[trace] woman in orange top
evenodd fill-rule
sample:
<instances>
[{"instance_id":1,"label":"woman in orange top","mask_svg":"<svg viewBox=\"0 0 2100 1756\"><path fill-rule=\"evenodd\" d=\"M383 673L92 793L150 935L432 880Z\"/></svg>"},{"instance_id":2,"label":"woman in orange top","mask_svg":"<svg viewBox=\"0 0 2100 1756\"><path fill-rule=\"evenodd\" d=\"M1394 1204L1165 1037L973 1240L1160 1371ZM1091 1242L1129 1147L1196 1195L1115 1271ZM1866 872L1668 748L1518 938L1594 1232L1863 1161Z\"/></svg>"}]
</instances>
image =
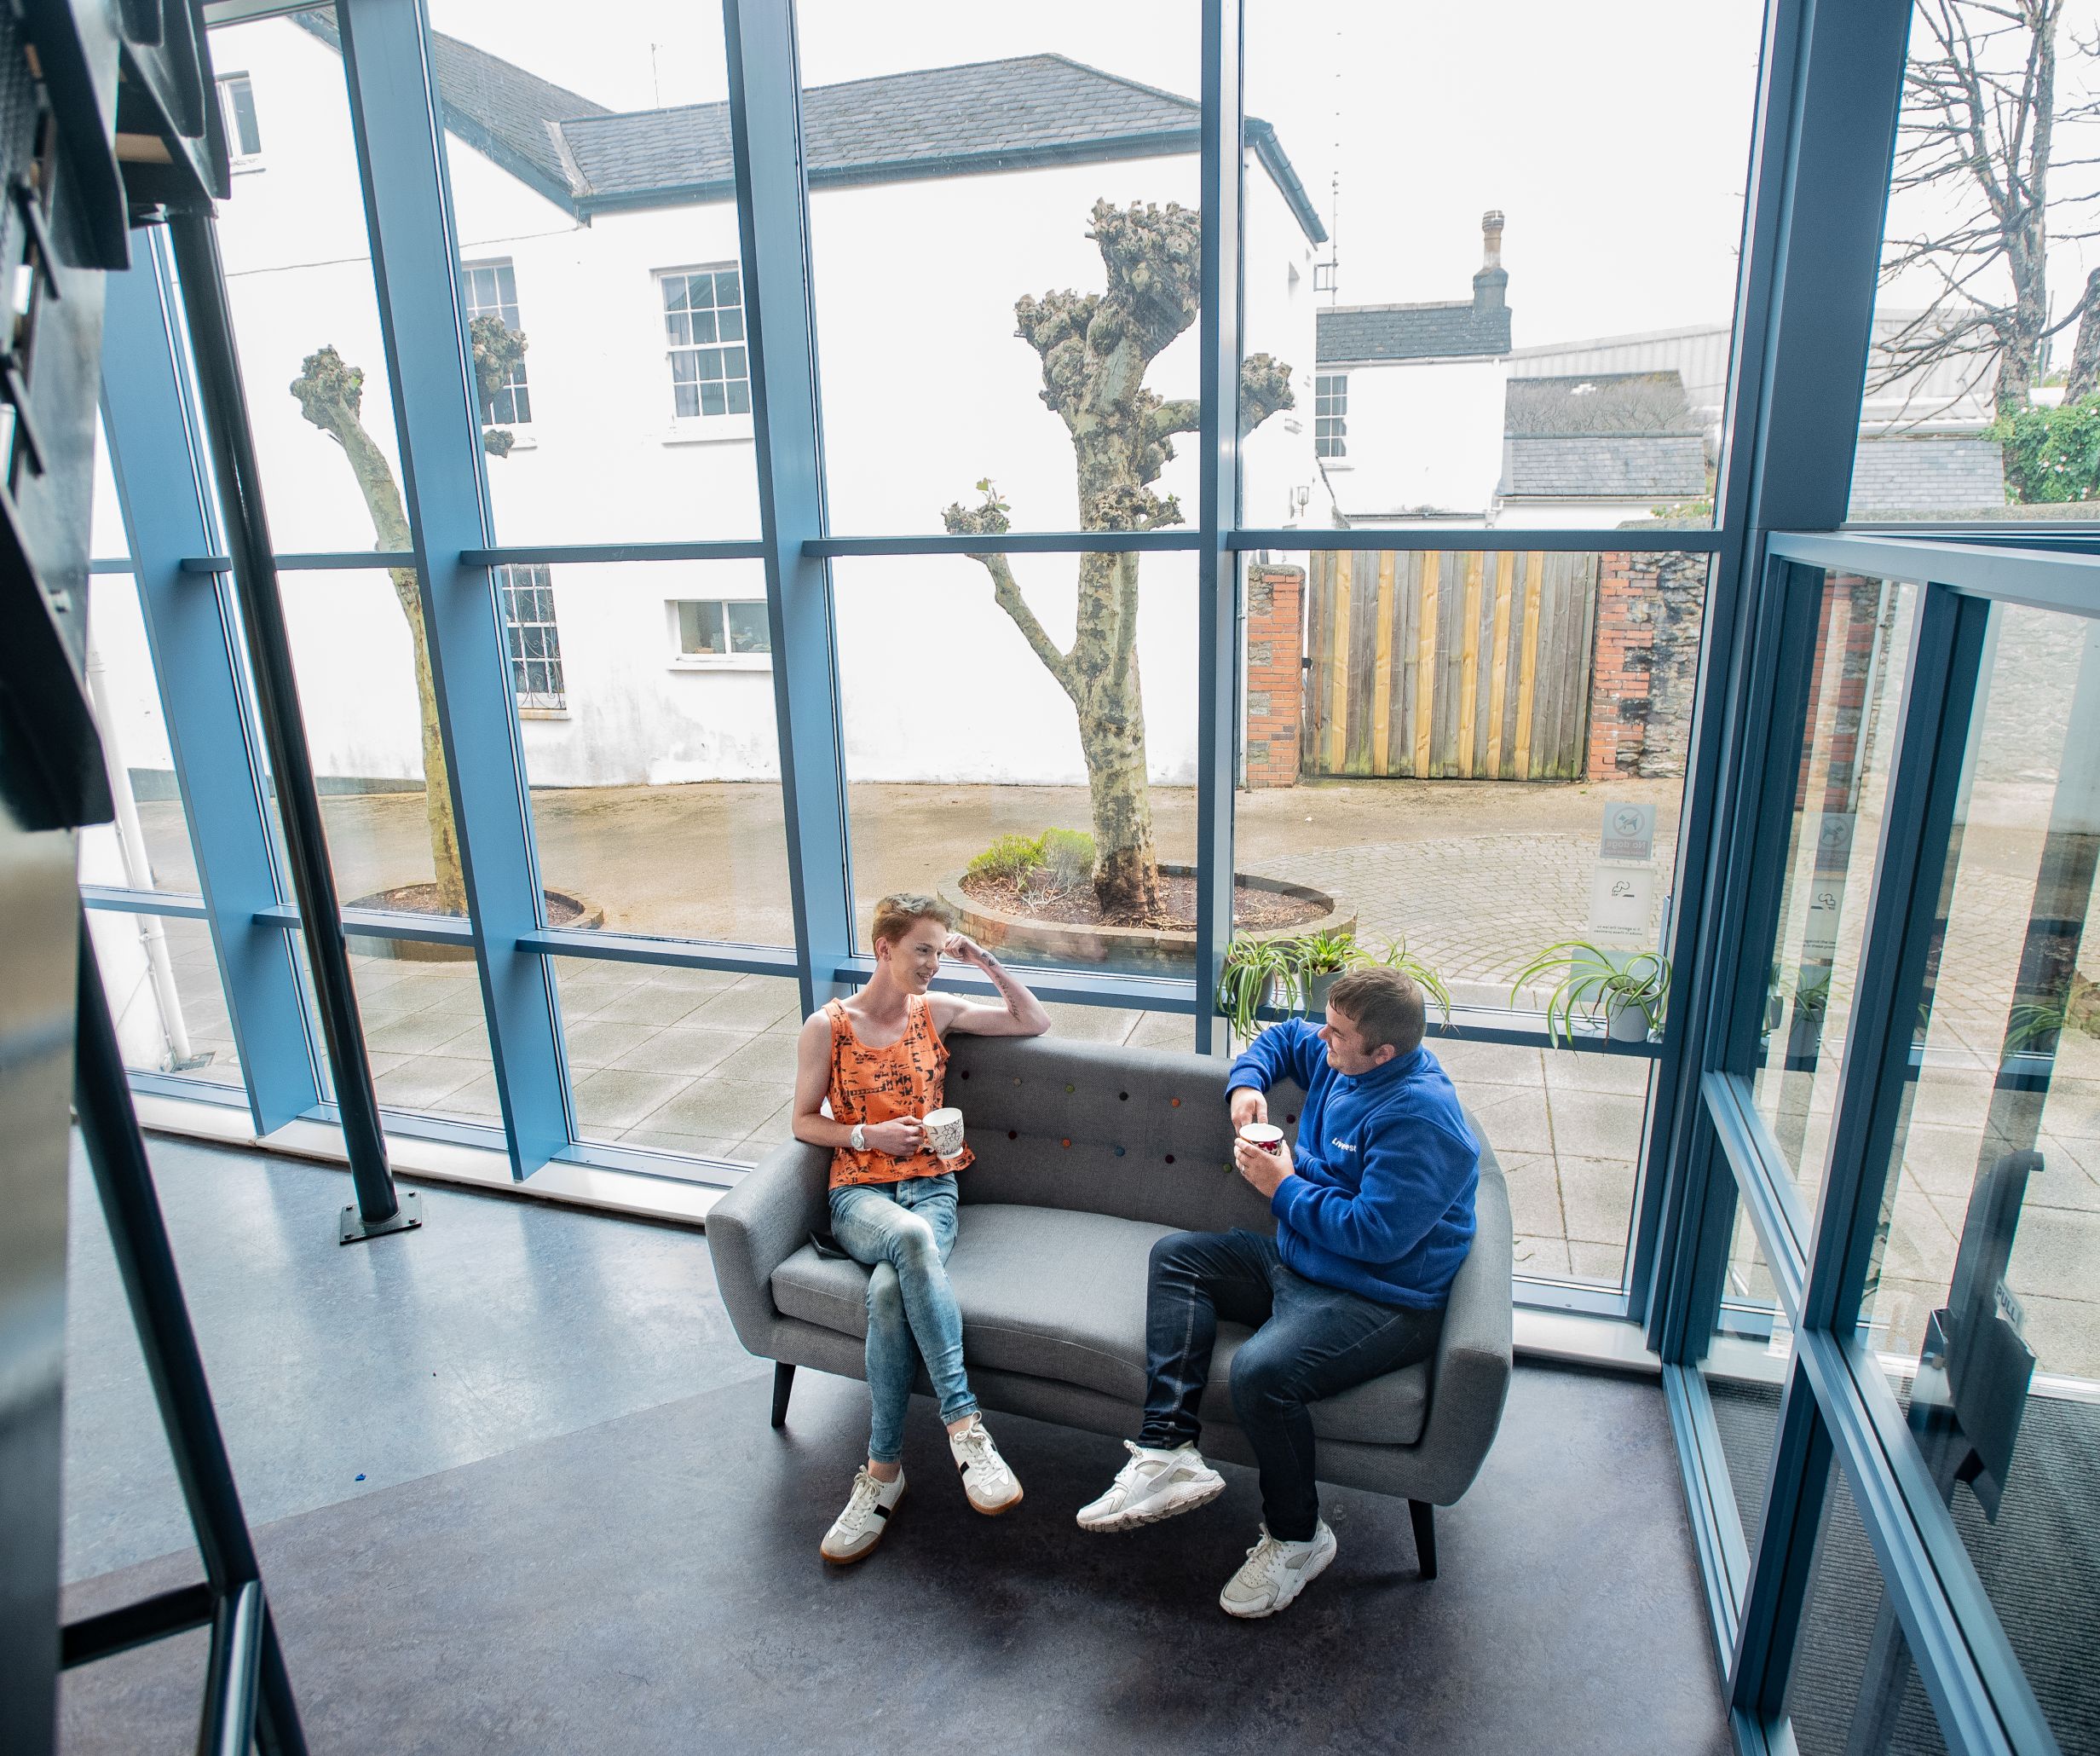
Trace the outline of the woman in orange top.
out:
<instances>
[{"instance_id":1,"label":"woman in orange top","mask_svg":"<svg viewBox=\"0 0 2100 1756\"><path fill-rule=\"evenodd\" d=\"M901 1465L902 1428L918 1365L923 1358L970 1504L993 1516L1020 1502L1022 1489L987 1433L963 1370L961 1316L944 1268L957 1226L955 1170L972 1161L967 1148L954 1160L940 1159L924 1141L923 1118L943 1105L947 1033L1040 1036L1051 1024L1039 1001L978 944L953 932L948 907L935 898L904 893L881 899L872 927L875 973L851 1000L833 1001L806 1021L799 1035L793 1130L799 1140L833 1150L830 1200L834 1234L851 1256L870 1267L865 1367L874 1407L868 1462L821 1547L827 1560L860 1560L879 1543L904 1486ZM1004 1004L987 1004L928 991L944 953L978 966L998 991Z\"/></svg>"}]
</instances>

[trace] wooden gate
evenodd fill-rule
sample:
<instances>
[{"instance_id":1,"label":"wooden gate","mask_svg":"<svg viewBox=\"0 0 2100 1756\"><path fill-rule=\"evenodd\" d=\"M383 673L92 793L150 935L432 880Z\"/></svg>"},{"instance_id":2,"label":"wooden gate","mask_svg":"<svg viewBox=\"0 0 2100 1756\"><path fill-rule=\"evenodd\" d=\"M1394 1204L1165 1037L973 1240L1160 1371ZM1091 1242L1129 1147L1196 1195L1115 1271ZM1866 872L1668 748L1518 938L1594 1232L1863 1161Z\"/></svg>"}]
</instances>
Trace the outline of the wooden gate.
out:
<instances>
[{"instance_id":1,"label":"wooden gate","mask_svg":"<svg viewBox=\"0 0 2100 1756\"><path fill-rule=\"evenodd\" d=\"M1303 772L1313 776L1572 779L1584 773L1599 559L1587 553L1330 551L1312 553L1308 579Z\"/></svg>"}]
</instances>

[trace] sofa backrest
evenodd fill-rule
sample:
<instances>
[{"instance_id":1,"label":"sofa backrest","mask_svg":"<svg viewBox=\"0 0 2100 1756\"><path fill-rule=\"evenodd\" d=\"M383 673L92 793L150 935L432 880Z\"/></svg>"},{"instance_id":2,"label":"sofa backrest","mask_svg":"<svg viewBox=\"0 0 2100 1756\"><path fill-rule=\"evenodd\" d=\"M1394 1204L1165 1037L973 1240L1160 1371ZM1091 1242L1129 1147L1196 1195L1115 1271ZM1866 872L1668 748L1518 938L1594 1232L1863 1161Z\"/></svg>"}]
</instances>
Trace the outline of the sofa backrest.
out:
<instances>
[{"instance_id":1,"label":"sofa backrest","mask_svg":"<svg viewBox=\"0 0 2100 1756\"><path fill-rule=\"evenodd\" d=\"M1226 1059L1059 1039L1002 1039L952 1036L945 1100L962 1110L976 1164L960 1179L962 1201L1014 1203L1089 1211L1188 1229L1275 1229L1266 1202L1239 1176L1231 1160L1232 1131L1225 1107ZM1270 1093L1271 1118L1293 1139L1301 1090L1281 1085Z\"/></svg>"}]
</instances>

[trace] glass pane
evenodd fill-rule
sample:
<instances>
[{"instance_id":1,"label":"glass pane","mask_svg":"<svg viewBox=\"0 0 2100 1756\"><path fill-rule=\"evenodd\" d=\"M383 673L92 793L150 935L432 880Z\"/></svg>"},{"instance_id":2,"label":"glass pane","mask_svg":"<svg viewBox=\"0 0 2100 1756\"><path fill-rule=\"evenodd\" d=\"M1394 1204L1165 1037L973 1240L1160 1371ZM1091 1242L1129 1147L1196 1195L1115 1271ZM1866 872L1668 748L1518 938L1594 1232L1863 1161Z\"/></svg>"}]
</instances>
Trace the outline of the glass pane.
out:
<instances>
[{"instance_id":1,"label":"glass pane","mask_svg":"<svg viewBox=\"0 0 2100 1756\"><path fill-rule=\"evenodd\" d=\"M1751 1077L1757 1107L1799 1184L1804 1212L1814 1213L1821 1183L1882 826L1890 760L1896 740L1916 592L1914 586L1832 574L1826 578L1775 944L1772 952L1761 1054Z\"/></svg>"},{"instance_id":2,"label":"glass pane","mask_svg":"<svg viewBox=\"0 0 2100 1756\"><path fill-rule=\"evenodd\" d=\"M767 618L767 605L762 602L737 602L724 606L728 620L730 652L736 654L764 654L770 652L770 628Z\"/></svg>"},{"instance_id":3,"label":"glass pane","mask_svg":"<svg viewBox=\"0 0 2100 1756\"><path fill-rule=\"evenodd\" d=\"M395 423L334 10L325 5L286 16L224 26L210 32L215 63L247 70L261 131L269 146L266 170L235 179L232 198L216 204L218 234L273 540L282 552L407 548ZM341 435L371 459L355 465Z\"/></svg>"},{"instance_id":4,"label":"glass pane","mask_svg":"<svg viewBox=\"0 0 2100 1756\"><path fill-rule=\"evenodd\" d=\"M1194 959L1195 566L1188 555L1012 557L1009 590L970 557L851 559L835 563L839 687L852 829L855 900L862 940L877 899L893 892L939 892L951 899L964 931L1012 962L1187 974ZM1126 615L1134 621L1134 661L1125 673L1113 670L1114 625ZM954 681L929 693L935 673Z\"/></svg>"},{"instance_id":5,"label":"glass pane","mask_svg":"<svg viewBox=\"0 0 2100 1756\"><path fill-rule=\"evenodd\" d=\"M772 673L764 656L736 657L724 652L722 598L763 597L764 568L754 563L560 564L546 569L560 631L564 713L529 717L521 725L541 875L552 924L674 937L788 944L793 941Z\"/></svg>"},{"instance_id":6,"label":"glass pane","mask_svg":"<svg viewBox=\"0 0 2100 1756\"><path fill-rule=\"evenodd\" d=\"M1895 1152L1882 1176L1882 1236L1863 1304L1862 1327L1905 1399L1918 1447L2063 1747L2089 1749L2100 1717L2100 1680L2064 1643L2089 1644L2100 1573L2091 1512L2100 1491L2100 1000L2093 878L2100 856L2100 622L2002 605L1994 610L1981 700L1970 727L1966 784L1941 888L1944 911Z\"/></svg>"},{"instance_id":7,"label":"glass pane","mask_svg":"<svg viewBox=\"0 0 2100 1756\"><path fill-rule=\"evenodd\" d=\"M1522 1278L1618 1287L1623 1280L1630 1214L1634 1204L1653 1061L1641 1056L1477 1042L1434 1030L1428 1044L1492 1146L1509 1183L1515 1233L1515 1273Z\"/></svg>"},{"instance_id":8,"label":"glass pane","mask_svg":"<svg viewBox=\"0 0 2100 1756\"><path fill-rule=\"evenodd\" d=\"M89 826L79 832L78 867L82 882L117 887L196 894L200 887L136 589L129 575L101 574L89 581L89 651L87 677L107 761L117 817L108 824Z\"/></svg>"},{"instance_id":9,"label":"glass pane","mask_svg":"<svg viewBox=\"0 0 2100 1756\"><path fill-rule=\"evenodd\" d=\"M422 627L415 574L368 569L339 573L295 571L280 576L290 643L336 883L342 906L464 915L465 896L427 661L419 658Z\"/></svg>"},{"instance_id":10,"label":"glass pane","mask_svg":"<svg viewBox=\"0 0 2100 1756\"><path fill-rule=\"evenodd\" d=\"M796 1036L802 1020L796 981L790 979L572 958L554 958L577 1126L581 1138L749 1164L789 1136Z\"/></svg>"},{"instance_id":11,"label":"glass pane","mask_svg":"<svg viewBox=\"0 0 2100 1756\"><path fill-rule=\"evenodd\" d=\"M2085 8L1920 3L1912 10L1905 85L1849 502L1851 521L2091 522L2100 483L2100 453L2092 443L2100 306L2086 305L2087 268L2078 250L2046 247L2086 236L2096 119L2086 85L2091 18Z\"/></svg>"},{"instance_id":12,"label":"glass pane","mask_svg":"<svg viewBox=\"0 0 2100 1756\"><path fill-rule=\"evenodd\" d=\"M470 950L349 936L348 942L351 970L375 1090L382 1108L499 1128L502 1125L478 975ZM314 1014L303 941L296 933L291 939L307 986L309 1037L324 1095L332 1100L333 1086L318 1017Z\"/></svg>"},{"instance_id":13,"label":"glass pane","mask_svg":"<svg viewBox=\"0 0 2100 1756\"><path fill-rule=\"evenodd\" d=\"M1195 518L1200 14L1191 0L1131 8L1091 0L1047 12L944 0L913 8L910 30L857 0L810 0L798 7L830 526L839 533L938 533L947 517L983 529L1128 529L1177 517L1153 498L1179 497L1182 520ZM1249 155L1249 201L1280 204L1291 176ZM1294 367L1310 371L1309 304ZM1270 272L1249 257L1249 283ZM1177 459L1157 442L1179 434Z\"/></svg>"},{"instance_id":14,"label":"glass pane","mask_svg":"<svg viewBox=\"0 0 2100 1756\"><path fill-rule=\"evenodd\" d=\"M1754 1553L1761 1529L1782 1394L1792 1352L1792 1331L1778 1303L1767 1265L1747 1215L1738 1208L1721 1305L1699 1367L1705 1382L1745 1543Z\"/></svg>"},{"instance_id":15,"label":"glass pane","mask_svg":"<svg viewBox=\"0 0 2100 1756\"><path fill-rule=\"evenodd\" d=\"M94 910L89 911L91 934L124 1066L132 1070L181 1075L211 1083L239 1087L242 1077L209 929L203 921Z\"/></svg>"},{"instance_id":16,"label":"glass pane","mask_svg":"<svg viewBox=\"0 0 2100 1756\"><path fill-rule=\"evenodd\" d=\"M1667 922L1710 568L1703 555L1451 552L1272 553L1249 560L1244 577L1243 786L1234 797L1237 858L1244 880L1293 887L1320 905L1322 918L1278 924L1243 905L1235 915L1239 933L1301 939L1310 931L1347 932L1353 956L1383 958L1398 946L1436 974L1457 1003L1543 1010L1559 991L1559 1010L1593 1036L1607 1022L1601 973L1646 1004L1618 1014L1621 1032L1645 1042L1670 1003L1659 962ZM1632 1055L1566 1050L1565 1015L1549 1051L1433 1041L1509 1170L1518 1206L1519 1273L1618 1284L1645 1126L1649 1062ZM1595 947L1573 970L1549 950L1572 940Z\"/></svg>"},{"instance_id":17,"label":"glass pane","mask_svg":"<svg viewBox=\"0 0 2100 1756\"><path fill-rule=\"evenodd\" d=\"M497 8L465 0L436 0L431 8L438 79L453 121L446 142L462 255L509 258L529 355L534 444L487 460L496 538L511 544L749 538L759 529L753 435L720 394L710 403L693 389L692 361L666 349L717 338L722 307L739 306L738 241L720 9L665 7L650 0L609 0L591 9L589 32L579 34L576 9L558 0L519 0Z\"/></svg>"},{"instance_id":18,"label":"glass pane","mask_svg":"<svg viewBox=\"0 0 2100 1756\"><path fill-rule=\"evenodd\" d=\"M1944 1756L1947 1746L1914 1667L1842 1468L1832 1464L1813 1563L1813 1573L1789 1673L1786 1706L1802 1756L1850 1756L1869 1750L1891 1756Z\"/></svg>"},{"instance_id":19,"label":"glass pane","mask_svg":"<svg viewBox=\"0 0 2100 1756\"><path fill-rule=\"evenodd\" d=\"M1294 366L1295 474L1259 452L1278 442L1258 430L1250 447L1246 520L1266 525L1278 497L1302 488L1310 508L1295 521L1320 526L1405 523L1605 529L1655 519L1711 525L1764 8L1751 0L1687 8L1657 0L1614 6L1601 32L1582 11L1538 0L1495 7L1419 8L1347 0L1322 8L1318 29L1288 0L1257 0L1246 9L1246 105L1273 129L1330 234L1305 266L1283 260L1270 239L1297 245L1254 162L1247 169L1246 347ZM1347 447L1313 460L1312 386L1302 339L1310 328L1319 373L1347 378ZM1467 78L1418 81L1396 102L1395 69L1494 68L1491 126ZM1618 96L1585 107L1579 126L1559 126L1572 91ZM1655 248L1657 202L1670 214L1670 247Z\"/></svg>"}]
</instances>

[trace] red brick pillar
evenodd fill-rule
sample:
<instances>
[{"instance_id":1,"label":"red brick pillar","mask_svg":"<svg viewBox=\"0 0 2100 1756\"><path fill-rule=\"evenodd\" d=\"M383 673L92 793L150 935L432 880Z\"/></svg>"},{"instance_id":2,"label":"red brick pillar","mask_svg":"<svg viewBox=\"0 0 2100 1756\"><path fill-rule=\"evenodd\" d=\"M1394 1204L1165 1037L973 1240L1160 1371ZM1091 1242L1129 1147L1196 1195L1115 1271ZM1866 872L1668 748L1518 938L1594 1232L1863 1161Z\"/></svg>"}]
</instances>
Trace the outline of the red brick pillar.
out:
<instances>
[{"instance_id":1,"label":"red brick pillar","mask_svg":"<svg viewBox=\"0 0 2100 1756\"><path fill-rule=\"evenodd\" d=\"M1295 786L1300 778L1303 688L1302 634L1303 569L1295 567L1249 565L1247 576L1246 666L1243 741L1246 785L1249 788Z\"/></svg>"},{"instance_id":2,"label":"red brick pillar","mask_svg":"<svg viewBox=\"0 0 2100 1756\"><path fill-rule=\"evenodd\" d=\"M1644 742L1651 696L1653 639L1654 556L1608 552L1599 557L1599 581L1590 689L1589 739L1586 778L1595 781L1636 773Z\"/></svg>"}]
</instances>

